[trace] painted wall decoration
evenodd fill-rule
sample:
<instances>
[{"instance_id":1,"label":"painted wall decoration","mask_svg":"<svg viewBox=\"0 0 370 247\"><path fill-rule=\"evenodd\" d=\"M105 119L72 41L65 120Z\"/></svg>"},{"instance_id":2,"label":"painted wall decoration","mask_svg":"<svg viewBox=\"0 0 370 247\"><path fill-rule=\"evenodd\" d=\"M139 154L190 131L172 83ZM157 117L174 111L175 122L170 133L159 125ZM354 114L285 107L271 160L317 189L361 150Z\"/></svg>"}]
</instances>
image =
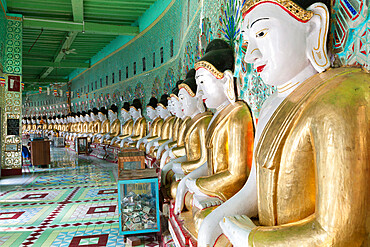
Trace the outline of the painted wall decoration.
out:
<instances>
[{"instance_id":1,"label":"painted wall decoration","mask_svg":"<svg viewBox=\"0 0 370 247\"><path fill-rule=\"evenodd\" d=\"M159 100L162 94L161 85L160 81L159 76L156 76L153 82L152 87L151 93L151 97L155 97Z\"/></svg>"},{"instance_id":2,"label":"painted wall decoration","mask_svg":"<svg viewBox=\"0 0 370 247\"><path fill-rule=\"evenodd\" d=\"M164 93L169 94L170 94L173 88L175 87L177 80L175 77L174 71L171 67L166 73L165 77L164 78Z\"/></svg>"}]
</instances>

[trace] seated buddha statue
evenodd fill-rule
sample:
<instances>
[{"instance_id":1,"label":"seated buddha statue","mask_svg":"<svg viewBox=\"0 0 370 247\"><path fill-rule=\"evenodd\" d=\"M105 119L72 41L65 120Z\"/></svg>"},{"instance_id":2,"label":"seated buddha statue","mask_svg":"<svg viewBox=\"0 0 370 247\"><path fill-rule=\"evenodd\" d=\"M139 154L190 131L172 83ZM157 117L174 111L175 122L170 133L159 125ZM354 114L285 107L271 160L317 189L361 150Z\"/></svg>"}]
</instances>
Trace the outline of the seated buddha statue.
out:
<instances>
[{"instance_id":1,"label":"seated buddha statue","mask_svg":"<svg viewBox=\"0 0 370 247\"><path fill-rule=\"evenodd\" d=\"M32 129L31 117L28 117L26 120L27 127L26 128L26 134L30 134L30 132Z\"/></svg>"},{"instance_id":2,"label":"seated buddha statue","mask_svg":"<svg viewBox=\"0 0 370 247\"><path fill-rule=\"evenodd\" d=\"M150 121L148 122L147 127L147 132L148 134L144 137L140 139L135 143L134 141L131 145L132 146L136 145L135 146L136 148L141 150L144 151L145 145L150 138L157 137L159 134L160 128L162 124L162 123L161 119L157 116L157 113L155 109L157 105L158 101L155 97L151 97L148 104L147 105L146 110L146 114Z\"/></svg>"},{"instance_id":3,"label":"seated buddha statue","mask_svg":"<svg viewBox=\"0 0 370 247\"><path fill-rule=\"evenodd\" d=\"M108 113L108 112L105 107L101 107L101 108L98 114L99 119L101 123L101 127L100 132L93 137L93 142L99 143L101 139L105 134L109 133L110 129L110 122L108 118L107 119Z\"/></svg>"},{"instance_id":4,"label":"seated buddha statue","mask_svg":"<svg viewBox=\"0 0 370 247\"><path fill-rule=\"evenodd\" d=\"M45 136L47 131L48 130L48 126L47 119L46 115L43 115L42 118L42 131Z\"/></svg>"},{"instance_id":5,"label":"seated buddha statue","mask_svg":"<svg viewBox=\"0 0 370 247\"><path fill-rule=\"evenodd\" d=\"M48 135L51 134L51 133L53 129L52 118L50 115L47 119L48 128L47 129L47 133Z\"/></svg>"},{"instance_id":6,"label":"seated buddha statue","mask_svg":"<svg viewBox=\"0 0 370 247\"><path fill-rule=\"evenodd\" d=\"M71 137L71 140L74 142L76 138L77 137L82 133L83 121L83 117L81 113L82 112L77 112L75 116L75 127L74 132Z\"/></svg>"},{"instance_id":7,"label":"seated buddha statue","mask_svg":"<svg viewBox=\"0 0 370 247\"><path fill-rule=\"evenodd\" d=\"M175 120L173 126L173 133L170 139L159 146L157 151L156 158L157 160L161 160L162 156L166 150L177 145L178 141L182 144L182 140L179 140L179 136L182 135L186 125L186 122L184 125L183 122L186 121L190 119L188 117L185 121L185 117L186 117L183 112L181 106L178 96L179 88L178 90L178 85L182 83L182 80L179 80L176 84L175 88L172 91L170 95L169 104L170 102L172 107L171 113L175 116ZM182 133L179 133L180 129L181 128Z\"/></svg>"},{"instance_id":8,"label":"seated buddha statue","mask_svg":"<svg viewBox=\"0 0 370 247\"><path fill-rule=\"evenodd\" d=\"M198 86L197 91L197 97L201 97L208 108L217 110L211 120L206 133L207 162L203 164L183 178L177 187L175 208L176 214L181 212L186 191L190 193L188 198L190 199L186 205L189 210L193 211L193 223L195 228L193 233L197 232L201 223L205 216L211 212L216 206L224 202L230 198L242 188L248 177L251 168L253 141L253 123L251 114L247 105L241 101L236 101L236 95L234 89L233 71L234 65L234 56L233 51L227 43L222 40L216 39L211 41L207 47L205 55L195 64L196 74L195 78Z\"/></svg>"},{"instance_id":9,"label":"seated buddha statue","mask_svg":"<svg viewBox=\"0 0 370 247\"><path fill-rule=\"evenodd\" d=\"M87 114L86 114L85 118L87 122L87 131L88 132L84 133L83 137L89 137L91 135L93 135L93 130L94 122L92 118L91 117L92 110L88 110ZM91 138L87 138L89 139Z\"/></svg>"},{"instance_id":10,"label":"seated buddha statue","mask_svg":"<svg viewBox=\"0 0 370 247\"><path fill-rule=\"evenodd\" d=\"M31 119L31 133L35 133L37 129L36 116L33 116Z\"/></svg>"},{"instance_id":11,"label":"seated buddha statue","mask_svg":"<svg viewBox=\"0 0 370 247\"><path fill-rule=\"evenodd\" d=\"M146 136L147 127L146 120L142 115L142 105L139 99L134 99L132 104L130 107L130 114L133 120L133 129L131 135L127 137L122 139L120 143L120 147L129 147L131 143L131 147L135 147L136 142L142 138Z\"/></svg>"},{"instance_id":12,"label":"seated buddha statue","mask_svg":"<svg viewBox=\"0 0 370 247\"><path fill-rule=\"evenodd\" d=\"M101 143L110 144L112 139L115 137L120 135L121 131L121 123L117 116L118 108L115 104L113 104L108 112L108 116L110 121L110 132L105 135L101 140Z\"/></svg>"},{"instance_id":13,"label":"seated buddha statue","mask_svg":"<svg viewBox=\"0 0 370 247\"><path fill-rule=\"evenodd\" d=\"M330 68L330 61L326 48L330 12L325 4L314 1L290 1L253 1L245 4L242 11L244 18L242 26L243 39L248 45L245 55L245 61L253 65L265 83L276 87L277 91L268 98L262 107L256 130L255 145L253 160L253 171L244 187L230 200L210 214L204 221L199 235L203 239L197 246L212 246L222 232L234 246L368 246L370 242L370 217L369 202L370 194L369 185L369 92L370 78L369 73L357 68ZM258 221L249 218L258 215Z\"/></svg>"},{"instance_id":14,"label":"seated buddha statue","mask_svg":"<svg viewBox=\"0 0 370 247\"><path fill-rule=\"evenodd\" d=\"M172 138L173 130L173 125L175 120L175 116L172 115L168 108L168 98L169 98L167 94L163 94L159 103L158 104L156 109L158 113L159 117L163 119L163 122L160 136L159 137L149 141L146 145L146 153L152 155L154 158L154 151L159 145L164 143Z\"/></svg>"},{"instance_id":15,"label":"seated buddha statue","mask_svg":"<svg viewBox=\"0 0 370 247\"><path fill-rule=\"evenodd\" d=\"M212 117L212 113L206 111L202 99L196 96L197 86L195 79L195 69L191 69L187 74L187 78L178 86L180 90L178 95L182 110L184 114L189 120L183 135L183 146L178 145L177 147L169 150L168 158L173 160L167 163L165 162L163 157L161 161L162 175L162 185L170 185L175 179L173 181L173 175L182 176L186 175L193 171L202 165L207 161L206 136L207 128ZM172 187L171 195L174 199L176 196L176 183Z\"/></svg>"},{"instance_id":16,"label":"seated buddha statue","mask_svg":"<svg viewBox=\"0 0 370 247\"><path fill-rule=\"evenodd\" d=\"M27 127L27 119L28 118L24 117L22 119L22 134L25 134Z\"/></svg>"},{"instance_id":17,"label":"seated buddha statue","mask_svg":"<svg viewBox=\"0 0 370 247\"><path fill-rule=\"evenodd\" d=\"M121 121L121 128L120 135L114 137L111 141L110 145L114 146L119 147L121 140L131 135L132 134L133 122L132 118L129 111L130 111L130 106L129 102L124 102L124 103L120 111Z\"/></svg>"},{"instance_id":18,"label":"seated buddha statue","mask_svg":"<svg viewBox=\"0 0 370 247\"><path fill-rule=\"evenodd\" d=\"M136 148L142 150L140 151L145 151L145 146L148 142L157 138L160 136L163 122L164 121L160 118L156 109L158 104L158 102L157 98L153 97L152 97L147 105L146 112L147 110L147 115L151 122L149 123L148 134L147 136L139 140L136 145Z\"/></svg>"},{"instance_id":19,"label":"seated buddha statue","mask_svg":"<svg viewBox=\"0 0 370 247\"><path fill-rule=\"evenodd\" d=\"M82 111L80 116L81 128L79 134L78 132L78 137L81 137L87 134L88 130L88 124L87 113L86 111Z\"/></svg>"},{"instance_id":20,"label":"seated buddha statue","mask_svg":"<svg viewBox=\"0 0 370 247\"><path fill-rule=\"evenodd\" d=\"M90 116L90 120L91 120L88 128L88 132L89 132L87 136L88 136L89 142L92 140L93 136L99 133L101 129L101 122L98 117L99 110L98 109L94 107L90 112L89 114Z\"/></svg>"}]
</instances>

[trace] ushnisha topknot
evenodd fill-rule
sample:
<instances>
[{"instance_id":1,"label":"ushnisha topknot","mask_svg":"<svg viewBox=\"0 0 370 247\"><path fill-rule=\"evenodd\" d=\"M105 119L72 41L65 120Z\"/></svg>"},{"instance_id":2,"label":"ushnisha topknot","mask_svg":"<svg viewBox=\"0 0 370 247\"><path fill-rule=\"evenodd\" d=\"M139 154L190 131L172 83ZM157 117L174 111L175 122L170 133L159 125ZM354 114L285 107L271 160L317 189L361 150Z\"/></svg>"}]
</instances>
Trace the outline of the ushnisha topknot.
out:
<instances>
[{"instance_id":1,"label":"ushnisha topknot","mask_svg":"<svg viewBox=\"0 0 370 247\"><path fill-rule=\"evenodd\" d=\"M207 46L205 55L195 64L195 70L202 68L207 70L217 78L220 79L224 77L223 72L227 70L234 71L235 62L234 53L232 49L229 44L225 41L220 39L214 39Z\"/></svg>"},{"instance_id":2,"label":"ushnisha topknot","mask_svg":"<svg viewBox=\"0 0 370 247\"><path fill-rule=\"evenodd\" d=\"M165 108L168 106L168 94L163 94L161 97L161 99L157 105L161 105L164 109Z\"/></svg>"},{"instance_id":3,"label":"ushnisha topknot","mask_svg":"<svg viewBox=\"0 0 370 247\"><path fill-rule=\"evenodd\" d=\"M95 114L93 115L98 115L99 111L98 109L94 107L92 110L92 112Z\"/></svg>"},{"instance_id":4,"label":"ushnisha topknot","mask_svg":"<svg viewBox=\"0 0 370 247\"><path fill-rule=\"evenodd\" d=\"M192 70L189 70L186 76L186 78L182 83L178 85L179 91L182 87L183 88L188 92L190 96L195 97L197 90L197 86L195 78L195 69L190 69Z\"/></svg>"},{"instance_id":5,"label":"ushnisha topknot","mask_svg":"<svg viewBox=\"0 0 370 247\"><path fill-rule=\"evenodd\" d=\"M99 111L101 114L102 112L102 114L107 116L108 111L107 111L105 107L101 107Z\"/></svg>"},{"instance_id":6,"label":"ushnisha topknot","mask_svg":"<svg viewBox=\"0 0 370 247\"><path fill-rule=\"evenodd\" d=\"M151 97L148 104L147 103L147 107L152 107L154 109L157 107L158 101L156 97Z\"/></svg>"},{"instance_id":7,"label":"ushnisha topknot","mask_svg":"<svg viewBox=\"0 0 370 247\"><path fill-rule=\"evenodd\" d=\"M112 104L110 108L110 110L114 112L115 113L119 112L118 111L118 107L114 104Z\"/></svg>"},{"instance_id":8,"label":"ushnisha topknot","mask_svg":"<svg viewBox=\"0 0 370 247\"><path fill-rule=\"evenodd\" d=\"M136 110L140 110L138 109L142 110L142 105L139 99L134 99L132 104L131 107L134 107Z\"/></svg>"},{"instance_id":9,"label":"ushnisha topknot","mask_svg":"<svg viewBox=\"0 0 370 247\"><path fill-rule=\"evenodd\" d=\"M128 102L124 102L124 103L122 108L128 112L130 108L130 103Z\"/></svg>"}]
</instances>

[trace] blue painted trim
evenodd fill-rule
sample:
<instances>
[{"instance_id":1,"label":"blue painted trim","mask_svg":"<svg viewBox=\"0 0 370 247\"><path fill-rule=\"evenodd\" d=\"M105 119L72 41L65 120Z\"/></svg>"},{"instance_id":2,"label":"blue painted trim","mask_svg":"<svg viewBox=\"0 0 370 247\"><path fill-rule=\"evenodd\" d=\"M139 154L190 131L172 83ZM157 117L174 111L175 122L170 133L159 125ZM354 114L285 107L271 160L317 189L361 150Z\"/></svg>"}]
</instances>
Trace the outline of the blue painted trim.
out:
<instances>
[{"instance_id":1,"label":"blue painted trim","mask_svg":"<svg viewBox=\"0 0 370 247\"><path fill-rule=\"evenodd\" d=\"M7 16L16 17L21 18L24 16L21 14L7 13Z\"/></svg>"}]
</instances>

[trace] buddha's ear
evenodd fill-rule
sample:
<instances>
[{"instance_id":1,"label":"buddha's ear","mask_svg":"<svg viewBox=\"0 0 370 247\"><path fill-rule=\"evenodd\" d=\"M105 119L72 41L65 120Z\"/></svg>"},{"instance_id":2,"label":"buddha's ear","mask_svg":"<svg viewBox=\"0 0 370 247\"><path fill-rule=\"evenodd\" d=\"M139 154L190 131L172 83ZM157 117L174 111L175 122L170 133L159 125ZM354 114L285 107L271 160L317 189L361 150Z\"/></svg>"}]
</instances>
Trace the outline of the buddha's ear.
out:
<instances>
[{"instance_id":1,"label":"buddha's ear","mask_svg":"<svg viewBox=\"0 0 370 247\"><path fill-rule=\"evenodd\" d=\"M236 101L236 97L234 87L234 81L233 74L230 70L226 70L225 72L224 70L224 76L223 80L225 80L224 83L223 88L224 86L224 92L230 102L233 103Z\"/></svg>"},{"instance_id":2,"label":"buddha's ear","mask_svg":"<svg viewBox=\"0 0 370 247\"><path fill-rule=\"evenodd\" d=\"M313 66L319 73L329 68L330 64L327 53L327 46L326 48L327 41L327 37L329 26L329 12L325 4L321 3L315 3L310 6L307 10L311 11L314 13L313 17L309 20L307 24L309 25L307 44L307 55L310 61Z\"/></svg>"}]
</instances>

